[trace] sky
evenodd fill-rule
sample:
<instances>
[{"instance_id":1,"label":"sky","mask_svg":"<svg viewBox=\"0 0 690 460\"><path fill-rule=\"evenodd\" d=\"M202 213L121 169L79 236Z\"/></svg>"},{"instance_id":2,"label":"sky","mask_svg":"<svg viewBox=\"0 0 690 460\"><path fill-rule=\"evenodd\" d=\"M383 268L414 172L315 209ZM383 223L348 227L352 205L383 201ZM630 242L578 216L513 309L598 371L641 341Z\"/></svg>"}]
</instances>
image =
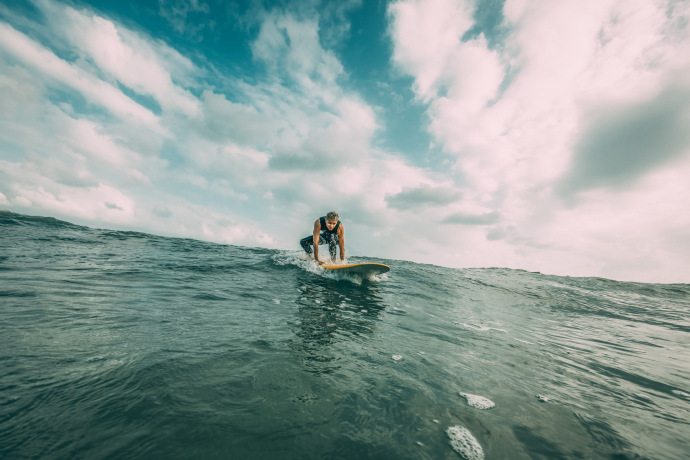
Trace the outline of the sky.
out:
<instances>
[{"instance_id":1,"label":"sky","mask_svg":"<svg viewBox=\"0 0 690 460\"><path fill-rule=\"evenodd\" d=\"M690 2L683 0L344 0L332 1L112 0L106 1L0 0L0 209L31 215L48 216L93 227L130 230L244 246L299 250L298 240L312 233L314 219L337 210L346 230L346 255L412 261L451 267L506 267L559 275L603 277L617 280L670 283L690 281Z\"/></svg>"}]
</instances>

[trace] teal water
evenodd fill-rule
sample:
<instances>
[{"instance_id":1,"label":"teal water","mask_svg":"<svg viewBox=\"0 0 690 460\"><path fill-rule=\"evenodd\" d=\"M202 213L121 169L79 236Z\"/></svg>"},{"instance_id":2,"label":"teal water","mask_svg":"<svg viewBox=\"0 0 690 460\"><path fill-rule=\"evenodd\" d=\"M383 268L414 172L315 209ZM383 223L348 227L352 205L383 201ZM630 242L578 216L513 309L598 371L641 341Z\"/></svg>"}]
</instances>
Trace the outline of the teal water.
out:
<instances>
[{"instance_id":1,"label":"teal water","mask_svg":"<svg viewBox=\"0 0 690 460\"><path fill-rule=\"evenodd\" d=\"M567 278L507 269L452 269L401 261L366 259L390 265L393 271L374 280L349 279L326 273L302 258L301 252L252 249L129 232L90 229L47 218L0 213L0 459L87 458L433 459L612 458L687 459L690 434L690 285L631 284L596 278Z\"/></svg>"}]
</instances>

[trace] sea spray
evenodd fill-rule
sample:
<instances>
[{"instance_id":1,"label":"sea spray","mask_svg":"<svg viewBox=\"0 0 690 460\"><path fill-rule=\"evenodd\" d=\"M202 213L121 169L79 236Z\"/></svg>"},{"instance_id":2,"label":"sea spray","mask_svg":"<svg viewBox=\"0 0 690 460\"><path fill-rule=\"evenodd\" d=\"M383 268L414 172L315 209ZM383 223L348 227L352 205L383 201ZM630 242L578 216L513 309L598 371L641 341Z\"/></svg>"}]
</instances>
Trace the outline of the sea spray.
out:
<instances>
[{"instance_id":1,"label":"sea spray","mask_svg":"<svg viewBox=\"0 0 690 460\"><path fill-rule=\"evenodd\" d=\"M466 399L468 405L475 408L483 410L491 409L495 407L495 403L486 397L460 392L459 394Z\"/></svg>"},{"instance_id":2,"label":"sea spray","mask_svg":"<svg viewBox=\"0 0 690 460\"><path fill-rule=\"evenodd\" d=\"M451 426L445 431L450 439L450 443L453 449L465 460L484 460L484 453L482 448L478 441L474 437L467 429L461 426Z\"/></svg>"}]
</instances>

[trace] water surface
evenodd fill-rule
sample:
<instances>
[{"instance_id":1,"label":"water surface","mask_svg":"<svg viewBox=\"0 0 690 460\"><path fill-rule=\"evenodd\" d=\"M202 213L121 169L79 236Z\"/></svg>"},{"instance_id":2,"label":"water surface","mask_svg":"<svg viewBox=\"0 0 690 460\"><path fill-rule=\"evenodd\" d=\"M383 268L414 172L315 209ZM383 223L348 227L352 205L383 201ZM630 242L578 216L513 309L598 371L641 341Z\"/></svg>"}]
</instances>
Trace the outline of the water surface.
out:
<instances>
[{"instance_id":1,"label":"water surface","mask_svg":"<svg viewBox=\"0 0 690 460\"><path fill-rule=\"evenodd\" d=\"M0 458L257 458L270 459L375 458L379 459L536 458L630 458L687 459L690 421L690 285L626 283L596 278L567 278L507 269L452 269L401 261L366 259L391 265L392 272L372 280L350 279L321 270L302 258L301 252L252 249L129 232L90 229L51 219L0 212ZM453 433L467 433L480 448L451 446ZM467 395L485 398L496 406L482 410Z\"/></svg>"}]
</instances>

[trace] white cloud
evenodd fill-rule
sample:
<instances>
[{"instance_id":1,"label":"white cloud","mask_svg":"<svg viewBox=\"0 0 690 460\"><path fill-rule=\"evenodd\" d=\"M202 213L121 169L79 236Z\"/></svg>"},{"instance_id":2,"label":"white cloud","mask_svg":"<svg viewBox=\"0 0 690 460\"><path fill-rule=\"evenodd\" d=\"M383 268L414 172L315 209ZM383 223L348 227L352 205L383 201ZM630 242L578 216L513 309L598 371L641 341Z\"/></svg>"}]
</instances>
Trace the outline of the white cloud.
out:
<instances>
[{"instance_id":1,"label":"white cloud","mask_svg":"<svg viewBox=\"0 0 690 460\"><path fill-rule=\"evenodd\" d=\"M243 87L264 125L264 145L260 146L270 152L270 169L274 171L320 171L337 169L365 158L370 150L371 139L378 127L373 110L356 95L345 91L338 83L338 78L344 75L342 65L331 51L323 49L320 43L317 18L299 20L290 14L271 12L264 17L258 37L252 45L253 57L267 66L270 81L250 87Z\"/></svg>"},{"instance_id":2,"label":"white cloud","mask_svg":"<svg viewBox=\"0 0 690 460\"><path fill-rule=\"evenodd\" d=\"M443 86L448 84L455 76L449 67L453 67L461 37L468 31L472 24L470 5L465 2L459 2L451 0L413 0L392 3L389 9L393 22L391 33L394 42L393 59L404 71L415 76L415 90L420 97L426 101L436 97Z\"/></svg>"},{"instance_id":3,"label":"white cloud","mask_svg":"<svg viewBox=\"0 0 690 460\"><path fill-rule=\"evenodd\" d=\"M375 109L357 93L336 53L326 47L316 8L307 6L299 14L274 10L259 17L257 38L250 46L255 64L265 69L244 82L233 75L219 75L208 62L196 63L162 42L94 12L44 0L38 4L53 20L20 28L0 22L0 204L22 212L42 213L97 226L112 226L237 244L297 249L297 240L309 233L313 219L335 208L348 228L348 253L406 259L455 266L506 266L564 274L650 280L676 280L690 249L683 241L689 225L684 208L690 163L686 136L690 38L682 20L690 16L682 1L668 7L654 1L524 2L505 2L504 42L474 32L473 3L443 0L393 2L388 9L395 67L411 77L418 102L426 105L432 139L454 162L420 168L376 144L381 125ZM674 122L673 136L642 136L659 155L628 157L641 143L611 152L606 143L632 130L637 134L663 117Z\"/></svg>"},{"instance_id":4,"label":"white cloud","mask_svg":"<svg viewBox=\"0 0 690 460\"><path fill-rule=\"evenodd\" d=\"M73 112L63 103L59 108L46 99L46 87L41 75L34 75L16 66L12 67L0 60L0 67L5 75L0 80L1 106L3 110L0 120L0 138L24 153L25 160L20 162L27 171L40 171L43 176L76 187L90 187L103 180L119 178L140 183L148 183L149 179L137 169L146 167L147 163L155 163L157 160L146 160L137 152L126 146L118 132L120 121L105 126L101 123L83 118L75 118L64 111ZM131 135L143 128L131 126L126 131ZM149 140L153 135L147 130Z\"/></svg>"},{"instance_id":5,"label":"white cloud","mask_svg":"<svg viewBox=\"0 0 690 460\"><path fill-rule=\"evenodd\" d=\"M174 28L180 33L185 33L191 36L195 36L207 27L213 28L215 24L215 20L208 20L205 15L211 10L207 3L196 0L158 0L160 14L169 21ZM199 22L194 22L189 19L196 15L200 15L203 21Z\"/></svg>"},{"instance_id":6,"label":"white cloud","mask_svg":"<svg viewBox=\"0 0 690 460\"><path fill-rule=\"evenodd\" d=\"M459 193L451 187L433 187L426 184L416 188L403 187L402 191L396 194L387 196L386 200L389 206L402 210L408 210L428 206L441 206L448 205L457 201L460 197Z\"/></svg>"},{"instance_id":7,"label":"white cloud","mask_svg":"<svg viewBox=\"0 0 690 460\"><path fill-rule=\"evenodd\" d=\"M110 186L99 184L85 190L43 180L45 186L13 185L14 196L11 200L24 207L54 215L68 216L83 220L123 224L133 224L135 201L123 192Z\"/></svg>"},{"instance_id":8,"label":"white cloud","mask_svg":"<svg viewBox=\"0 0 690 460\"><path fill-rule=\"evenodd\" d=\"M428 102L429 129L435 140L448 152L456 155L464 206L473 202L486 210L477 214L459 210L447 215L446 222L492 224L484 231L475 228L473 235L485 234L488 240L476 242L486 265L506 265L560 273L640 278L655 276L643 267L637 272L625 266L632 247L644 245L649 249L638 255L650 265L676 264L690 253L674 254L655 235L673 231L665 222L686 205L680 197L689 194L687 186L659 181L652 190L644 179L670 167L689 167L681 160L690 154L690 140L686 133L689 97L685 92L690 61L687 6L659 1L605 1L531 2L508 0L504 7L505 42L492 50L484 38L461 41L468 28L469 4L415 1L398 2L390 6L395 65L415 78L414 88L420 98ZM655 214L653 201L629 198L628 192L638 197L650 194L674 211L657 220L634 219L636 215ZM567 182L570 190L595 187L600 191L580 194L578 201L562 201L553 192ZM468 240L452 246L452 252L464 254L474 237L464 233ZM632 224L637 230L618 238ZM628 206L629 211L621 216L618 206ZM435 13L443 3L446 15ZM620 186L634 187L627 192Z\"/></svg>"},{"instance_id":9,"label":"white cloud","mask_svg":"<svg viewBox=\"0 0 690 460\"><path fill-rule=\"evenodd\" d=\"M101 105L116 115L125 119L134 118L139 122L158 132L162 132L157 118L152 112L133 101L118 89L107 83L57 57L53 52L6 24L0 22L0 42L3 52L10 55L32 70L40 72L54 81L72 90L78 91L91 101Z\"/></svg>"},{"instance_id":10,"label":"white cloud","mask_svg":"<svg viewBox=\"0 0 690 460\"><path fill-rule=\"evenodd\" d=\"M448 224L478 225L483 225L494 224L500 219L500 215L496 212L487 212L479 214L468 214L463 212L459 212L448 216L443 221L443 223Z\"/></svg>"},{"instance_id":11,"label":"white cloud","mask_svg":"<svg viewBox=\"0 0 690 460\"><path fill-rule=\"evenodd\" d=\"M215 93L210 90L205 90L201 97L201 109L198 117L193 119L192 123L199 123L198 129L202 131L202 135L206 138L217 142L232 141L242 145L259 146L265 146L267 135L273 130L275 125L269 116L265 116L258 112L256 108L252 106L229 101L224 95Z\"/></svg>"},{"instance_id":12,"label":"white cloud","mask_svg":"<svg viewBox=\"0 0 690 460\"><path fill-rule=\"evenodd\" d=\"M655 169L674 160L679 156L690 153L690 80L686 87L674 85L663 89L661 93L641 104L630 104L620 107L607 107L605 112L593 115L583 134L574 149L573 166L559 185L562 192L567 197L583 189L602 187L617 188L633 185L635 180Z\"/></svg>"},{"instance_id":13,"label":"white cloud","mask_svg":"<svg viewBox=\"0 0 690 460\"><path fill-rule=\"evenodd\" d=\"M262 31L255 47L258 59L281 59L282 82L257 80L251 84L229 78L218 86L233 86L243 97L240 103L208 86L191 106L199 110L185 110L188 94L173 82L203 73L163 45L86 10L76 10L46 1L42 8L53 13L52 34L70 39L62 43L61 56L80 56L74 62L58 57L52 49L14 30L14 34L55 65L41 67L27 54L15 49L11 57L19 60L19 67L3 61L8 77L3 90L9 97L2 100L13 114L3 126L2 137L15 145L24 158L3 163L8 179L0 188L14 209L51 214L98 226L105 223L167 234L202 238L237 244L294 247L305 223L293 216L298 208L310 216L344 203L371 213L385 209L384 197L391 186L397 188L407 183L396 176L381 181L381 171L369 170L363 177L363 190L375 185L376 205L368 194L345 185L349 179L344 171L360 171L362 162L381 170L391 168L385 160L374 160L371 139L378 125L373 110L362 99L338 86L343 68L333 53L320 47L317 20L297 20L290 15L267 14L263 31L276 30L290 39L271 47ZM116 82L160 101L160 118L120 92L123 101L149 114L162 129L151 131L114 109L88 86L115 89ZM75 95L93 98L114 114L93 113L73 103ZM262 230L268 214L289 222L270 233ZM110 54L99 56L94 47L81 41L95 38L106 44ZM64 101L54 102L49 95L56 88L62 88ZM24 131L19 138L13 132L18 128ZM291 167L290 162L300 163L304 168ZM141 74L153 77L150 85Z\"/></svg>"},{"instance_id":14,"label":"white cloud","mask_svg":"<svg viewBox=\"0 0 690 460\"><path fill-rule=\"evenodd\" d=\"M191 83L191 77L197 70L191 61L161 41L151 39L119 25L110 20L97 15L85 9L80 10L48 0L41 0L37 4L49 19L48 26L57 39L63 41L79 54L81 60L78 64L85 67L87 62L94 65L103 73L106 81L117 81L139 94L152 96L161 106L169 110L178 110L188 115L192 114L197 110L195 97L186 90L175 83L174 78L184 83Z\"/></svg>"},{"instance_id":15,"label":"white cloud","mask_svg":"<svg viewBox=\"0 0 690 460\"><path fill-rule=\"evenodd\" d=\"M87 188L97 185L97 180L91 172L87 170L84 158L78 155L66 155L59 159L55 157L46 158L38 155L32 152L28 152L22 167L32 171L39 172L42 176L51 178L59 183L73 187L82 187Z\"/></svg>"},{"instance_id":16,"label":"white cloud","mask_svg":"<svg viewBox=\"0 0 690 460\"><path fill-rule=\"evenodd\" d=\"M333 88L337 79L343 72L342 66L333 53L324 49L320 46L318 23L315 19L309 20L298 20L291 14L280 14L274 11L266 16L262 23L259 35L252 45L252 51L255 59L262 61L268 68L270 72L278 77L286 76L293 80L303 92L309 93L322 99L325 103L330 104L334 102L333 95L329 90Z\"/></svg>"},{"instance_id":17,"label":"white cloud","mask_svg":"<svg viewBox=\"0 0 690 460\"><path fill-rule=\"evenodd\" d=\"M158 203L148 203L141 206L145 208L139 212L139 225L147 231L158 234L194 238L230 244L254 247L264 247L271 248L276 247L276 242L273 237L261 228L261 224L242 217L214 211L207 206L191 203L183 198L173 201L163 195L165 206Z\"/></svg>"},{"instance_id":18,"label":"white cloud","mask_svg":"<svg viewBox=\"0 0 690 460\"><path fill-rule=\"evenodd\" d=\"M285 135L280 136L272 146L273 154L270 168L278 170L306 170L321 171L337 169L345 165L354 163L366 157L370 150L370 142L376 128L376 124L372 109L355 100L341 97L330 111L319 111L310 113L306 110L293 110L287 115L287 119L293 119L297 125L295 130L285 131Z\"/></svg>"}]
</instances>

